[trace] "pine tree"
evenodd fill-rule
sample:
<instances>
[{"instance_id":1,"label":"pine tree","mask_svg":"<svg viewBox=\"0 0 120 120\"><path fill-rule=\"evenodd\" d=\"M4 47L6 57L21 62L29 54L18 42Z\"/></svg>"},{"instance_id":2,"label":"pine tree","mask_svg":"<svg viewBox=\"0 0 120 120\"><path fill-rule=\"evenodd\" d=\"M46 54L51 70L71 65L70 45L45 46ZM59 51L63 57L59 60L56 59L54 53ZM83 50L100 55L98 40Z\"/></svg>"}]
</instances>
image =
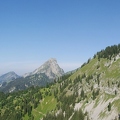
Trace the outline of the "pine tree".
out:
<instances>
[{"instance_id":1,"label":"pine tree","mask_svg":"<svg viewBox=\"0 0 120 120\"><path fill-rule=\"evenodd\" d=\"M84 98L84 90L82 88L81 93L81 98L85 99Z\"/></svg>"},{"instance_id":2,"label":"pine tree","mask_svg":"<svg viewBox=\"0 0 120 120\"><path fill-rule=\"evenodd\" d=\"M111 111L111 103L109 101L108 110L109 111Z\"/></svg>"},{"instance_id":3,"label":"pine tree","mask_svg":"<svg viewBox=\"0 0 120 120\"><path fill-rule=\"evenodd\" d=\"M93 99L94 101L96 97L94 89L92 93L93 97Z\"/></svg>"}]
</instances>

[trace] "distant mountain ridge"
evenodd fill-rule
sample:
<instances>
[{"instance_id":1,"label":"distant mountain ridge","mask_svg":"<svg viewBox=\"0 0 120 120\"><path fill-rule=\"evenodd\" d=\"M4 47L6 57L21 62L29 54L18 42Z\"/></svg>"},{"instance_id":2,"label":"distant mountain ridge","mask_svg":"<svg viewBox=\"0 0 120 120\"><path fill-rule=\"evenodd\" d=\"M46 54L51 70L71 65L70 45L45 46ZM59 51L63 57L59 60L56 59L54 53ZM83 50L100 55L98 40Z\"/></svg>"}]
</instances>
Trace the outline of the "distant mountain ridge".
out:
<instances>
[{"instance_id":1,"label":"distant mountain ridge","mask_svg":"<svg viewBox=\"0 0 120 120\"><path fill-rule=\"evenodd\" d=\"M16 79L8 83L8 84L1 87L0 90L4 92L11 92L21 90L23 90L31 86L44 86L52 82L54 82L54 78L55 79L63 75L64 73L63 69L61 69L57 63L57 60L52 58L51 58L38 68L33 71L33 72L25 74L23 77L19 78Z\"/></svg>"},{"instance_id":2,"label":"distant mountain ridge","mask_svg":"<svg viewBox=\"0 0 120 120\"><path fill-rule=\"evenodd\" d=\"M17 75L14 71L10 71L12 72L9 72L5 74L4 73L1 77L0 75L0 83L7 82L13 80L14 80L20 77L21 76Z\"/></svg>"},{"instance_id":3,"label":"distant mountain ridge","mask_svg":"<svg viewBox=\"0 0 120 120\"><path fill-rule=\"evenodd\" d=\"M11 92L23 89L32 85L34 85L26 90L17 92L10 94L4 94L0 92L0 108L2 112L0 116L1 118L0 120L4 120L8 119L12 120L16 120L16 116L22 117L17 120L26 119L26 115L30 119L32 118L36 120L38 119L47 120L104 120L120 120L120 43L118 46L114 45L106 48L106 49L96 53L93 58L90 59L77 69L69 72L60 77L54 84L48 85L45 87L35 87L38 85L46 85L46 83L52 82L52 79L49 79L45 73L37 74L40 69L36 69L35 74L28 76L22 79L20 77L16 80L9 83L4 90L7 92ZM18 110L15 108L19 108Z\"/></svg>"}]
</instances>

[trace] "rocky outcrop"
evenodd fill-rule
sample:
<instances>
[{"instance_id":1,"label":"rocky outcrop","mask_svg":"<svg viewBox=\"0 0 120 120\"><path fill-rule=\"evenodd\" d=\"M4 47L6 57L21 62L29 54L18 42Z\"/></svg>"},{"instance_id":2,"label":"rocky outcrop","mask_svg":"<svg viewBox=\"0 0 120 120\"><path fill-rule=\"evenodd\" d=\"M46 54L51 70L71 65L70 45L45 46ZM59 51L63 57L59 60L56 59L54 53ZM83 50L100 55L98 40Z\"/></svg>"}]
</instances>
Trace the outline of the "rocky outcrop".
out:
<instances>
[{"instance_id":1,"label":"rocky outcrop","mask_svg":"<svg viewBox=\"0 0 120 120\"><path fill-rule=\"evenodd\" d=\"M0 77L0 83L7 82L15 79L21 77L19 76L14 72L12 71L13 72L9 72L1 76Z\"/></svg>"},{"instance_id":2,"label":"rocky outcrop","mask_svg":"<svg viewBox=\"0 0 120 120\"><path fill-rule=\"evenodd\" d=\"M31 73L27 73L23 76L26 77L32 75L43 73L45 73L45 75L49 77L51 79L56 79L54 78L59 77L63 75L64 73L63 69L61 69L57 63L57 60L52 58L47 61L42 65L38 68L32 72Z\"/></svg>"}]
</instances>

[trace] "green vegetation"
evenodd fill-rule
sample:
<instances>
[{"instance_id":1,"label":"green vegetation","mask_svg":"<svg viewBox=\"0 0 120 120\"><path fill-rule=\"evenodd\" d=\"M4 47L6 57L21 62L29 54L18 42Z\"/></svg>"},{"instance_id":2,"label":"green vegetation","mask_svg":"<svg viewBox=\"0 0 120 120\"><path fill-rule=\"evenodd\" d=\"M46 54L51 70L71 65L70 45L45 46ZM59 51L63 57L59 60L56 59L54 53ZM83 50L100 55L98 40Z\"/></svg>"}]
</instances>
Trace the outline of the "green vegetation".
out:
<instances>
[{"instance_id":1,"label":"green vegetation","mask_svg":"<svg viewBox=\"0 0 120 120\"><path fill-rule=\"evenodd\" d=\"M48 76L47 76L43 73L38 74L40 75L37 74L25 77L26 78L22 77L16 79L16 80L9 82L6 86L6 84L0 88L0 90L7 93L8 92L10 92L10 89L15 87L14 93L15 91L24 90L28 88L28 87L35 86L46 86L46 85L51 83L54 81L50 79L49 80Z\"/></svg>"},{"instance_id":2,"label":"green vegetation","mask_svg":"<svg viewBox=\"0 0 120 120\"><path fill-rule=\"evenodd\" d=\"M107 100L112 99L116 96L115 95L107 94L109 93L104 93L104 101L109 101Z\"/></svg>"},{"instance_id":3,"label":"green vegetation","mask_svg":"<svg viewBox=\"0 0 120 120\"><path fill-rule=\"evenodd\" d=\"M106 49L105 50L101 50L101 51L97 53L98 57L98 59L102 58L106 58L111 60L111 58L119 53L120 53L120 44L116 45L106 47Z\"/></svg>"},{"instance_id":4,"label":"green vegetation","mask_svg":"<svg viewBox=\"0 0 120 120\"><path fill-rule=\"evenodd\" d=\"M120 106L119 108L120 104L120 99L116 100L111 104L116 107L118 112L120 113Z\"/></svg>"},{"instance_id":5,"label":"green vegetation","mask_svg":"<svg viewBox=\"0 0 120 120\"><path fill-rule=\"evenodd\" d=\"M67 120L71 117L71 120L84 120L85 116L89 119L88 115L89 114L82 112L86 110L86 106L90 104L92 105L91 108L95 109L99 105L103 103L103 104L107 102L107 105L103 106L104 110L100 111L99 115L103 120L106 115L106 112L109 113L116 109L120 114L120 102L119 98L120 88L120 73L119 66L120 60L118 56L118 52L120 49L120 45L116 46L112 46L105 49L95 55L93 59L90 59L85 63L79 69L74 72L65 75L55 80L54 79L54 83L48 84L44 87L39 87L33 86L23 91L20 91L12 93L4 93L0 92L0 120L41 120L39 119L48 120ZM77 108L76 109L76 104L80 103L79 107ZM42 83L44 80L45 80L43 77ZM111 51L109 54L109 50ZM36 76L32 76L33 78ZM92 113L91 110L90 113ZM109 105L108 103L109 100Z\"/></svg>"},{"instance_id":6,"label":"green vegetation","mask_svg":"<svg viewBox=\"0 0 120 120\"><path fill-rule=\"evenodd\" d=\"M111 103L109 101L108 110L109 111L111 111Z\"/></svg>"},{"instance_id":7,"label":"green vegetation","mask_svg":"<svg viewBox=\"0 0 120 120\"><path fill-rule=\"evenodd\" d=\"M100 114L100 118L103 119L104 119L104 118L106 115L106 111L102 111Z\"/></svg>"}]
</instances>

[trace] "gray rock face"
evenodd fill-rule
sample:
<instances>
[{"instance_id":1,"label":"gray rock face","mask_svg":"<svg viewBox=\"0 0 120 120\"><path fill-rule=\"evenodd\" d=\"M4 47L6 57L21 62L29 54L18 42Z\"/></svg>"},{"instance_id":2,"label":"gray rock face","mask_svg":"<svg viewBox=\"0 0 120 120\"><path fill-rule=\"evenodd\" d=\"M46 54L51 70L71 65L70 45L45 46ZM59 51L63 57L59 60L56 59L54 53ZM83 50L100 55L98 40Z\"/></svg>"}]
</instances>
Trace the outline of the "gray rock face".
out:
<instances>
[{"instance_id":1,"label":"gray rock face","mask_svg":"<svg viewBox=\"0 0 120 120\"><path fill-rule=\"evenodd\" d=\"M24 77L25 77L36 74L45 73L50 79L54 79L54 78L62 76L64 73L63 69L61 69L57 63L57 60L52 58L47 61L45 63L35 70L33 72L25 74Z\"/></svg>"},{"instance_id":2,"label":"gray rock face","mask_svg":"<svg viewBox=\"0 0 120 120\"><path fill-rule=\"evenodd\" d=\"M14 72L12 71L13 72L9 72L1 76L0 77L0 83L7 82L15 79L21 77L19 76Z\"/></svg>"}]
</instances>

